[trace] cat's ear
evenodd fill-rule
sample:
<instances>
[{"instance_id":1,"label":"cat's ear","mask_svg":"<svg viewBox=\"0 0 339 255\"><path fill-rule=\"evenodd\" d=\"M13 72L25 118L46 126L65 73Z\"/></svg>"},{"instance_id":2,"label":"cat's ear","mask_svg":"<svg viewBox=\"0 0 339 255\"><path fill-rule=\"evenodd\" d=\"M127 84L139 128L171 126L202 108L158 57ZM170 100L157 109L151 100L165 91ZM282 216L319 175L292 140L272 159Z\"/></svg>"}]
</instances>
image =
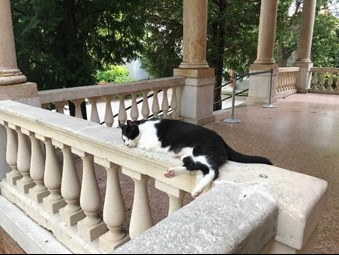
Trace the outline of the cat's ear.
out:
<instances>
[{"instance_id":1,"label":"cat's ear","mask_svg":"<svg viewBox=\"0 0 339 255\"><path fill-rule=\"evenodd\" d=\"M136 126L140 123L139 121L135 121L127 120L127 126L131 127Z\"/></svg>"}]
</instances>

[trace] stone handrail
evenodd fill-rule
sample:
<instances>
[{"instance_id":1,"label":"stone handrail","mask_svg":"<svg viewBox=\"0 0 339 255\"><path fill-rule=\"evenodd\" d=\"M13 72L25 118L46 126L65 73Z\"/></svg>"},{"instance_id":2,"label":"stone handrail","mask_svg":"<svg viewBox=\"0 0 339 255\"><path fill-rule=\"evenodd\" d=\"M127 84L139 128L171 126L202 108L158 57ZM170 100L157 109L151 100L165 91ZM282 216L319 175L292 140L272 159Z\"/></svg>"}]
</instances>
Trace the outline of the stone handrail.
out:
<instances>
[{"instance_id":1,"label":"stone handrail","mask_svg":"<svg viewBox=\"0 0 339 255\"><path fill-rule=\"evenodd\" d=\"M221 169L219 178L210 190L183 207L183 195L187 192L191 192L197 180L195 175L184 175L169 179L163 176L163 171L169 167L181 164L180 160L161 153L152 153L135 148L130 149L121 142L121 131L117 128L108 128L96 123L30 106L9 100L0 101L0 124L6 128L6 160L11 169L0 183L1 195L17 206L40 225L52 231L55 237L74 253L158 253L182 252L191 253L288 253L311 252L315 240L317 224L320 220L326 204L327 183L319 179L273 166L258 164L244 164L229 162ZM147 192L147 181L150 177L154 179L156 188L165 192L169 198L169 216L154 227ZM132 211L128 234L123 226L126 221L126 216L119 178L120 171L131 178L135 186ZM105 168L107 175L106 191L103 205L95 168L96 164ZM82 177L80 182L74 162L75 157L82 160Z\"/></svg>"},{"instance_id":2,"label":"stone handrail","mask_svg":"<svg viewBox=\"0 0 339 255\"><path fill-rule=\"evenodd\" d=\"M75 116L82 118L81 108L81 104L85 99L89 101L91 105L91 113L88 119L97 123L101 123L98 108L98 102L104 101L105 107L103 120L107 126L111 127L119 122L124 123L127 119L138 120L140 115L144 119L148 118L151 112L153 116L158 116L161 110L164 118L168 118L171 110L171 118L178 118L180 111L180 97L181 89L185 84L185 77L172 77L118 84L110 83L106 83L102 85L85 86L79 87L58 89L45 91L41 91L38 93L43 108L47 108L52 102L56 107L58 112L63 113L64 106L70 101L74 103L75 107ZM125 100L125 95L131 95L131 109L129 118L127 115ZM143 101L142 105L139 110L137 103L137 95L142 95ZM112 108L113 98L116 98L117 104L116 113ZM153 92L152 102L149 102L148 97L150 92ZM118 114L118 121L114 121L114 114ZM158 94L161 90L161 94L162 101L160 102Z\"/></svg>"},{"instance_id":3,"label":"stone handrail","mask_svg":"<svg viewBox=\"0 0 339 255\"><path fill-rule=\"evenodd\" d=\"M278 97L284 97L293 93L296 93L296 91L297 75L299 71L299 67L279 67L278 70L278 83L276 88L277 96Z\"/></svg>"},{"instance_id":4,"label":"stone handrail","mask_svg":"<svg viewBox=\"0 0 339 255\"><path fill-rule=\"evenodd\" d=\"M310 69L311 79L311 86L309 90L310 92L323 93L339 94L339 68L328 68L318 67L314 67Z\"/></svg>"},{"instance_id":5,"label":"stone handrail","mask_svg":"<svg viewBox=\"0 0 339 255\"><path fill-rule=\"evenodd\" d=\"M1 183L1 193L24 211L33 219L43 226L52 231L58 239L74 252L83 253L103 251L110 252L119 245L137 236L152 226L153 222L147 192L147 180L151 178L155 179L155 186L169 195L169 215L183 206L183 194L192 191L196 181L195 176L181 176L171 179L164 177L163 171L174 164L181 164L180 160L156 153L146 153L136 148L130 149L124 145L121 139L121 131L117 128L108 128L96 123L8 100L0 101L0 123L6 128L7 138L6 161L12 169ZM124 175L131 177L135 184L134 202L129 227L129 236L122 227L125 222L126 216L118 176L120 169ZM107 182L104 206L101 208L102 200L95 172L95 165L99 165L105 168L107 173ZM74 165L74 154L81 158L83 166L83 173L81 185ZM62 224L53 216L58 213ZM61 156L63 162L62 167L58 159Z\"/></svg>"}]
</instances>

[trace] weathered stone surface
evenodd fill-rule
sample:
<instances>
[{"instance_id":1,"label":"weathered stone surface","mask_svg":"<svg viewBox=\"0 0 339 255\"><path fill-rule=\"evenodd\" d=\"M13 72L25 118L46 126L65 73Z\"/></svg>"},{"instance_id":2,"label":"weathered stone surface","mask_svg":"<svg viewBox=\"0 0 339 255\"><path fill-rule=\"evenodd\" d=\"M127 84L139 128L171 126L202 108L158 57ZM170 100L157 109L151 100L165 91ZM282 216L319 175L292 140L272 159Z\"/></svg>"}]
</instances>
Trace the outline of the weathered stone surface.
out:
<instances>
[{"instance_id":1,"label":"weathered stone surface","mask_svg":"<svg viewBox=\"0 0 339 255\"><path fill-rule=\"evenodd\" d=\"M268 193L257 192L255 188L245 186L241 184L230 183L218 185L192 202L144 233L125 245L117 249L114 253L159 253L166 254L173 253L177 254L208 253L214 254L219 253L259 253L268 242L273 239L276 233L277 207L276 202Z\"/></svg>"}]
</instances>

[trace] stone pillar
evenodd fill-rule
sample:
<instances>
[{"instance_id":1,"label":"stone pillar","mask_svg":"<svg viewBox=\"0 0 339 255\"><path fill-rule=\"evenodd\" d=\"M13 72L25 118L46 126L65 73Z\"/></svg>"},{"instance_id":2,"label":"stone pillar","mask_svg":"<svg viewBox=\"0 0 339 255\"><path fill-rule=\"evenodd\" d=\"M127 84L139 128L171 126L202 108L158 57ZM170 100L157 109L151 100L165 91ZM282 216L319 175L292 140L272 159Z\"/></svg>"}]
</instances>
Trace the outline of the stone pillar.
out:
<instances>
[{"instance_id":1,"label":"stone pillar","mask_svg":"<svg viewBox=\"0 0 339 255\"><path fill-rule=\"evenodd\" d=\"M183 62L180 64L179 69L174 69L174 76L186 76L186 84L183 90L181 100L181 116L184 121L203 125L214 121L213 110L214 91L215 81L215 70L209 67L206 61L206 49L207 27L207 22L208 0L183 0L183 6L184 10L183 19L184 23L183 46Z\"/></svg>"},{"instance_id":2,"label":"stone pillar","mask_svg":"<svg viewBox=\"0 0 339 255\"><path fill-rule=\"evenodd\" d=\"M275 62L274 57L274 51L276 27L277 10L278 4L278 0L261 0L260 20L259 25L259 31L257 53L257 58L254 63L249 68L251 73L256 72L261 72L267 70L273 69L272 84L272 91L270 96L271 73L263 73L265 74L255 75L251 75L249 81L249 89L248 102L256 102L269 103L269 98L271 95L271 102L276 102L276 98L275 96L276 92L277 78L278 66Z\"/></svg>"},{"instance_id":3,"label":"stone pillar","mask_svg":"<svg viewBox=\"0 0 339 255\"><path fill-rule=\"evenodd\" d=\"M0 0L0 15L1 19L0 24L0 100L9 99L17 100L34 105L40 106L37 94L37 88L36 84L26 82L26 78L20 71L17 66L14 38L10 4L10 0ZM3 178L10 169L6 162L6 132L4 127L0 126L0 179Z\"/></svg>"},{"instance_id":4,"label":"stone pillar","mask_svg":"<svg viewBox=\"0 0 339 255\"><path fill-rule=\"evenodd\" d=\"M10 6L10 0L2 0L0 3L0 15L1 19L0 26L0 35L1 40L0 47L0 86L7 85L17 84L21 83L26 82L26 78L20 71L17 66L16 54L15 50L14 37L12 23L11 11Z\"/></svg>"},{"instance_id":5,"label":"stone pillar","mask_svg":"<svg viewBox=\"0 0 339 255\"><path fill-rule=\"evenodd\" d=\"M303 9L301 17L301 21L299 37L299 45L298 50L297 59L294 65L300 68L299 74L297 78L297 91L303 93L307 92L307 89L310 88L311 77L309 72L311 67L313 67L313 64L310 59L312 43L313 31L315 16L316 0L307 0L309 1L304 1L303 5Z\"/></svg>"}]
</instances>

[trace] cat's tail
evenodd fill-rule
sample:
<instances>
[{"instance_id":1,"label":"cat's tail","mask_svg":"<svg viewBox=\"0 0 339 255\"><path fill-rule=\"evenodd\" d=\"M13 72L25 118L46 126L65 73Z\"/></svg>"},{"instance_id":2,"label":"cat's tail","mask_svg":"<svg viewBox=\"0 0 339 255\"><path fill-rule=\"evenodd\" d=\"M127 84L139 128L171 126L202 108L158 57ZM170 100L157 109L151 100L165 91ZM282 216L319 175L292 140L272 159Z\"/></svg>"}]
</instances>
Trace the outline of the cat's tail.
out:
<instances>
[{"instance_id":1,"label":"cat's tail","mask_svg":"<svg viewBox=\"0 0 339 255\"><path fill-rule=\"evenodd\" d=\"M259 163L264 164L273 165L270 160L264 157L259 156L255 156L247 155L240 153L234 150L225 143L226 148L228 153L228 160L234 161L240 163Z\"/></svg>"}]
</instances>

